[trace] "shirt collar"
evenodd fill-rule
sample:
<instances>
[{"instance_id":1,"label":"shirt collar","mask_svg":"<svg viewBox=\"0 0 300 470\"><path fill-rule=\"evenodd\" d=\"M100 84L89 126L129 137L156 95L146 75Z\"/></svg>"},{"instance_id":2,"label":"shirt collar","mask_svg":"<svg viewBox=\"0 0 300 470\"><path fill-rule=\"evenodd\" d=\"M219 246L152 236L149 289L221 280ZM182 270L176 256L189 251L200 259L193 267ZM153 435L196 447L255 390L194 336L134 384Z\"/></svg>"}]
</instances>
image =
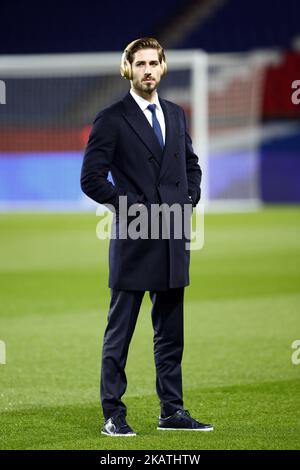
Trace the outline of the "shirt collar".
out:
<instances>
[{"instance_id":1,"label":"shirt collar","mask_svg":"<svg viewBox=\"0 0 300 470\"><path fill-rule=\"evenodd\" d=\"M157 109L162 110L161 107L157 93L155 94L155 98L153 102L154 103L151 103L142 97L138 95L131 89L130 88L130 93L136 102L143 112L146 110L149 104L156 104Z\"/></svg>"}]
</instances>

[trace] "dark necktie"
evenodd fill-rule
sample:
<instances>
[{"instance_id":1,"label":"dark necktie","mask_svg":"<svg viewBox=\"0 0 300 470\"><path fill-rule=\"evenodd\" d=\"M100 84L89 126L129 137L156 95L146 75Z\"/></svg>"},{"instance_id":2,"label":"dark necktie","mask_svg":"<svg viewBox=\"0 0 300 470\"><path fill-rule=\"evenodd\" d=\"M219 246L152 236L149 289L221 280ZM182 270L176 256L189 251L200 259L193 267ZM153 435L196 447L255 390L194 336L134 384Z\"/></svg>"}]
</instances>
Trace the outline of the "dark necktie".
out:
<instances>
[{"instance_id":1,"label":"dark necktie","mask_svg":"<svg viewBox=\"0 0 300 470\"><path fill-rule=\"evenodd\" d=\"M156 104L149 104L147 108L151 111L152 115L152 123L153 129L159 142L162 149L164 148L164 143L162 131L158 120L156 114Z\"/></svg>"}]
</instances>

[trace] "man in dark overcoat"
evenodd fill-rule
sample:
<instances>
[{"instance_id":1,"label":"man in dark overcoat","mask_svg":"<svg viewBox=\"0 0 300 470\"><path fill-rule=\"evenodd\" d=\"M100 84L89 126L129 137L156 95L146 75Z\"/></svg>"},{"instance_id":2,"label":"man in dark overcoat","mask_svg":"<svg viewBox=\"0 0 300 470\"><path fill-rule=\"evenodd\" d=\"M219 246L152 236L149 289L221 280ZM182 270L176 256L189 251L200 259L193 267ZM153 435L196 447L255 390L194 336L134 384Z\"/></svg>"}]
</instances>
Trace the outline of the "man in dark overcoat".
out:
<instances>
[{"instance_id":1,"label":"man in dark overcoat","mask_svg":"<svg viewBox=\"0 0 300 470\"><path fill-rule=\"evenodd\" d=\"M109 284L111 295L108 319L103 342L101 376L101 401L105 420L102 433L111 436L136 436L126 420L127 410L121 399L127 387L125 368L129 347L144 294L148 290L152 303L152 320L154 332L154 351L156 370L156 388L160 403L160 413L157 429L166 431L181 430L210 431L213 427L193 419L183 405L181 362L184 342L183 325L184 289L189 283L189 269L190 253L187 247L188 236L183 229L181 237L175 234L178 224L183 228L185 224L163 210L151 212L154 207L172 208L174 205L182 209L195 207L200 199L201 170L188 133L183 109L177 105L158 97L157 88L163 75L167 72L165 52L154 38L141 38L130 43L123 53L120 70L123 77L130 80L131 88L128 94L120 101L101 111L95 118L85 152L81 175L81 185L83 192L95 201L111 208L114 213L114 227L117 235L111 238L109 253ZM146 217L140 228L140 236L132 236L124 231L134 219L132 209L139 209ZM122 210L124 200L129 211L125 216ZM108 180L109 171L113 181Z\"/></svg>"}]
</instances>

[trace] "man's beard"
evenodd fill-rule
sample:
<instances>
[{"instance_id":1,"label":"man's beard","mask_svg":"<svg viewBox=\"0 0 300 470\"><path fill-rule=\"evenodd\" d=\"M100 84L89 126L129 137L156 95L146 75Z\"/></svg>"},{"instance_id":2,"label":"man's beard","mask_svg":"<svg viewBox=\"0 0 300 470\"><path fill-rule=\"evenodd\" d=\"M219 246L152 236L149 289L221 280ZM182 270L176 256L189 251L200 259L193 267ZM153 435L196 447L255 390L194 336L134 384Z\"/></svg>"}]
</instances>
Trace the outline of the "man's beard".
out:
<instances>
[{"instance_id":1,"label":"man's beard","mask_svg":"<svg viewBox=\"0 0 300 470\"><path fill-rule=\"evenodd\" d=\"M156 90L157 89L158 83L155 81L148 82L144 81L143 81L139 84L138 88L139 90L149 94Z\"/></svg>"}]
</instances>

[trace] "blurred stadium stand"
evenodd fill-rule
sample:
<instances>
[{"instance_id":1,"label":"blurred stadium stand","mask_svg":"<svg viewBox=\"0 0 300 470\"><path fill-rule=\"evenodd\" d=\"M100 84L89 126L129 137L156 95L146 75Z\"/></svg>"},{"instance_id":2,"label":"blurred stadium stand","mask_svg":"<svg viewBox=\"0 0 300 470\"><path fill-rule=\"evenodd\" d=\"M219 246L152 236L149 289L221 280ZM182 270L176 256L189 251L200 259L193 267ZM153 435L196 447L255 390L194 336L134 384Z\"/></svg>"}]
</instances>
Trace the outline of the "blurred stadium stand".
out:
<instances>
[{"instance_id":1,"label":"blurred stadium stand","mask_svg":"<svg viewBox=\"0 0 300 470\"><path fill-rule=\"evenodd\" d=\"M199 46L208 52L242 52L260 48L290 48L294 37L299 34L300 29L299 24L299 16L300 6L298 0L248 0L244 1L238 0L225 0L213 14L209 16L201 28L195 28L182 42L180 46L184 48L194 48Z\"/></svg>"},{"instance_id":2,"label":"blurred stadium stand","mask_svg":"<svg viewBox=\"0 0 300 470\"><path fill-rule=\"evenodd\" d=\"M151 3L142 3L136 0L125 2L121 0L76 2L69 0L62 0L58 3L46 1L40 4L30 1L24 2L20 0L10 1L1 1L0 54L8 54L105 51L120 51L131 40L137 37L153 35L161 40L166 48L200 48L208 52L239 52L262 48L291 48L293 40L300 32L299 13L300 9L299 0L151 0Z\"/></svg>"}]
</instances>

